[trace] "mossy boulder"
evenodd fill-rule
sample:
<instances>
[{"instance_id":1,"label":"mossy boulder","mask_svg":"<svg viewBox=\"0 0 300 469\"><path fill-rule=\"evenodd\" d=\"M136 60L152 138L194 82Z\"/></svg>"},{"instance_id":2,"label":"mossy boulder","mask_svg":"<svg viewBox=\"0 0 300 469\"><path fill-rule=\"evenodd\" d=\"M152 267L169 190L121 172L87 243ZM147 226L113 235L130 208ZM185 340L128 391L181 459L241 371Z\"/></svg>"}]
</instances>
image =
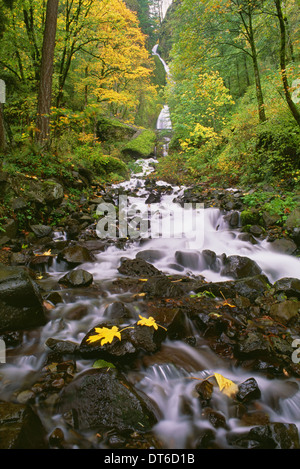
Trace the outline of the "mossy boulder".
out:
<instances>
[{"instance_id":1,"label":"mossy boulder","mask_svg":"<svg viewBox=\"0 0 300 469\"><path fill-rule=\"evenodd\" d=\"M138 130L138 128L134 126L124 123L116 119L103 118L98 120L97 127L97 137L102 141L110 141L114 142L117 141L130 140Z\"/></svg>"},{"instance_id":2,"label":"mossy boulder","mask_svg":"<svg viewBox=\"0 0 300 469\"><path fill-rule=\"evenodd\" d=\"M150 130L144 130L139 133L122 148L122 154L126 157L135 159L144 158L150 158L155 155L156 133Z\"/></svg>"}]
</instances>

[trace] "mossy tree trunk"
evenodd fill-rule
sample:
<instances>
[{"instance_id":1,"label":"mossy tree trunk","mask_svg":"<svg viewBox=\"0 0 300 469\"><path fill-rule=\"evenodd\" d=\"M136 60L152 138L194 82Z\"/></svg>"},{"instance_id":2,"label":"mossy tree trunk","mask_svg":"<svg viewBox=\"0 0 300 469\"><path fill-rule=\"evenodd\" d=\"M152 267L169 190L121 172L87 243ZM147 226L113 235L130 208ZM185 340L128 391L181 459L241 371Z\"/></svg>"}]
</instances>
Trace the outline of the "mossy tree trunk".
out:
<instances>
[{"instance_id":1,"label":"mossy tree trunk","mask_svg":"<svg viewBox=\"0 0 300 469\"><path fill-rule=\"evenodd\" d=\"M281 0L275 0L275 4L277 12L277 16L279 21L280 31L280 59L281 75L286 101L291 112L298 125L300 126L300 113L292 99L289 88L288 80L286 70L286 25L282 10Z\"/></svg>"}]
</instances>

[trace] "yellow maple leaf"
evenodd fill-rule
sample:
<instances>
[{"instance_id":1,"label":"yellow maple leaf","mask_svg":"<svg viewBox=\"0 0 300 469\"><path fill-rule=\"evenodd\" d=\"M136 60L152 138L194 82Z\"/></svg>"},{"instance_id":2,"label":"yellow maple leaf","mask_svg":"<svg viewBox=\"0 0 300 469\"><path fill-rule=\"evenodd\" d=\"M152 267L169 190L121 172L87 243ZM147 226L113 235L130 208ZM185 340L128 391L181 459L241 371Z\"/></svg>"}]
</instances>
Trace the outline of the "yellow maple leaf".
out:
<instances>
[{"instance_id":1,"label":"yellow maple leaf","mask_svg":"<svg viewBox=\"0 0 300 469\"><path fill-rule=\"evenodd\" d=\"M89 343L93 343L98 341L101 340L101 346L107 343L111 343L113 341L114 337L117 337L120 341L121 339L121 334L117 326L114 326L110 329L105 327L101 328L95 328L95 332L98 333L93 335L89 337L88 336L87 342Z\"/></svg>"},{"instance_id":2,"label":"yellow maple leaf","mask_svg":"<svg viewBox=\"0 0 300 469\"><path fill-rule=\"evenodd\" d=\"M166 330L167 329L162 326L157 324L154 318L152 317L146 318L139 315L140 319L137 323L137 325L150 327L154 327L155 330L157 330L159 326L160 327Z\"/></svg>"},{"instance_id":3,"label":"yellow maple leaf","mask_svg":"<svg viewBox=\"0 0 300 469\"><path fill-rule=\"evenodd\" d=\"M226 378L225 377L218 373L214 373L215 378L219 387L220 391L227 395L229 397L231 397L236 394L238 390L238 386L232 381Z\"/></svg>"}]
</instances>

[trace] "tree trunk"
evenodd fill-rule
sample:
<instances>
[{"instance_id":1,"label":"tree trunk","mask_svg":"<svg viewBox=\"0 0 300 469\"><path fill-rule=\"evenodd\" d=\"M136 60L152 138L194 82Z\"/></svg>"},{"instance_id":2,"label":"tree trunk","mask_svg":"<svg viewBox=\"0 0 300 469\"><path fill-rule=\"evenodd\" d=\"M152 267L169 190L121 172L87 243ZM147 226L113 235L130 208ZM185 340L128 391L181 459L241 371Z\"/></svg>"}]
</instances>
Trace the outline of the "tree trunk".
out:
<instances>
[{"instance_id":1,"label":"tree trunk","mask_svg":"<svg viewBox=\"0 0 300 469\"><path fill-rule=\"evenodd\" d=\"M58 7L59 0L48 0L47 4L45 28L44 34L42 54L41 73L38 99L37 122L37 129L36 140L42 147L49 143L50 131L50 116L52 92L52 84L53 68L55 45L56 31L57 27Z\"/></svg>"},{"instance_id":2,"label":"tree trunk","mask_svg":"<svg viewBox=\"0 0 300 469\"><path fill-rule=\"evenodd\" d=\"M252 23L252 14L249 6L249 27L248 36L251 49L251 53L253 65L255 81L256 89L256 94L258 105L259 122L262 123L266 121L266 117L264 103L263 95L261 85L258 61L256 48Z\"/></svg>"},{"instance_id":3,"label":"tree trunk","mask_svg":"<svg viewBox=\"0 0 300 469\"><path fill-rule=\"evenodd\" d=\"M299 126L300 126L300 114L296 106L291 97L289 89L288 80L286 72L286 33L285 22L283 16L281 5L281 0L275 0L275 2L280 29L280 38L281 42L280 53L280 59L281 75L286 101L293 116Z\"/></svg>"}]
</instances>

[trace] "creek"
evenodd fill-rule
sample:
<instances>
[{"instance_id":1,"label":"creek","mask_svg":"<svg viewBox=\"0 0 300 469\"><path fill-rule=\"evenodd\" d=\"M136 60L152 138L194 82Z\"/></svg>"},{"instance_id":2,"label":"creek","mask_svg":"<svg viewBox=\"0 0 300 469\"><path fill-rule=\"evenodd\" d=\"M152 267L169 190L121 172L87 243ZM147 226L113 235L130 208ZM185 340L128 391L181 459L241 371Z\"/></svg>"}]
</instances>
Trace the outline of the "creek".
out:
<instances>
[{"instance_id":1,"label":"creek","mask_svg":"<svg viewBox=\"0 0 300 469\"><path fill-rule=\"evenodd\" d=\"M158 162L155 158L139 161L142 169L140 173L133 174L130 180L112 187L127 194L128 206L144 221L151 214L151 236L131 240L121 247L115 241L97 255L95 261L82 264L80 268L90 272L101 291L90 289L58 289L58 280L69 270L64 263L55 259L44 278L39 280L40 287L46 291L56 291L62 295L62 300L51 309L48 322L42 327L26 332L21 346L7 351L7 363L1 365L1 377L0 400L12 400L20 391L30 388L43 367L49 351L45 345L47 339L52 338L80 343L88 331L98 324L106 321L109 306L117 302L125 303L134 319L144 311L144 298L134 298L131 291L117 291L112 287L115 280L123 277L118 271L122 259L134 259L141 250L154 253L150 263L166 275L204 279L208 282L223 282L232 278L222 274L222 254L244 256L256 262L271 283L284 277L300 278L299 258L274 252L266 240L256 239L256 245L241 239L239 227L232 229L224 217L223 211L217 208L205 208L200 203L196 208L178 203L186 188L173 186L162 181L156 182L156 189L150 191L146 183ZM300 391L297 377L274 377L270 379L263 373L238 366L213 351L192 321L187 320L191 335L197 342L197 347L192 346L185 340L167 338L162 345L162 354L128 372L128 378L140 392L147 396L158 407L160 418L151 430L165 449L195 448L202 432L214 429L214 447L228 448L228 434L234 432L238 434L252 427L249 423L242 424L232 407L232 401L216 388L213 394L210 407L225 419L226 425L213 425L211 420L205 416L204 409L195 393L195 385L217 372L237 384L254 377L262 395L254 402L252 411L268 416L269 422L292 424L300 431ZM38 400L33 404L49 436L56 427L62 428L71 448L81 448L82 434L72 432L60 414L51 412L51 406L40 405ZM170 129L169 110L164 106L157 125L160 130ZM94 359L77 358L76 363L76 374L80 373L92 367ZM213 269L208 265L203 254L207 250L215 252L218 260ZM160 196L158 202L147 203L149 195L157 192ZM58 232L54 235L56 242L64 241L64 233ZM76 317L73 311L84 310L82 317ZM89 432L83 436L89 438Z\"/></svg>"},{"instance_id":2,"label":"creek","mask_svg":"<svg viewBox=\"0 0 300 469\"><path fill-rule=\"evenodd\" d=\"M198 208L197 213L202 223L195 227L203 231L203 236L193 229L195 213L172 201L181 195L185 188L169 186L169 190L161 198L160 202L151 204L155 237L141 241L133 241L121 250L115 243L99 254L94 262L79 266L93 274L94 282L101 285L102 296L80 290L65 290L62 301L51 310L50 320L45 326L35 331L29 331L21 347L7 354L7 364L1 366L1 382L0 399L8 400L28 383L40 370L46 358L45 342L51 337L80 343L87 331L100 322L106 320L107 307L116 301L123 301L135 316L143 309L143 300L132 301L132 293L114 293L111 288L112 281L120 276L117 270L122 258L134 259L139 251L146 249L159 254L157 259L150 262L167 275L202 276L208 281L217 282L227 280L217 269L212 270L206 266L201 255L204 249L212 249L218 254L239 254L254 259L272 282L287 276L300 278L299 260L292 256L274 253L263 240L255 245L238 239L239 230L230 230L221 210L214 208ZM136 387L150 398L159 408L162 417L152 430L166 449L193 448L195 436L212 425L204 418L199 400L193 391L196 379L203 379L217 372L236 383L255 377L261 391L258 410L268 415L271 422L294 423L300 430L300 391L290 394L290 385L298 380L269 379L262 374L250 372L232 365L214 353L200 337L196 328L191 326L193 335L200 339L197 349L180 340L166 340L163 345L164 355L162 362L153 363L134 372ZM129 202L138 212L144 210L149 193L145 185L145 176L153 171L156 160L143 160L143 172L133 175L131 179L115 187L128 191L134 190L134 196L129 197ZM213 397L215 410L225 415L228 428L218 427L216 439L218 447L227 448L226 435L233 430L243 430L232 411L230 402L218 391ZM48 291L55 287L65 268L64 263L55 262L49 270L45 279L40 281L40 285ZM65 425L58 414L52 415L37 403L38 414L49 432L55 427ZM78 373L92 366L93 360L79 359L76 364ZM82 319L72 319L71 312L78 307L87 309ZM177 252L186 253L180 265L176 256ZM158 224L163 220L168 220L174 228L170 233L170 223ZM56 239L60 240L63 233L56 233ZM168 187L164 182L158 182L158 186ZM81 445L74 443L75 448Z\"/></svg>"}]
</instances>

